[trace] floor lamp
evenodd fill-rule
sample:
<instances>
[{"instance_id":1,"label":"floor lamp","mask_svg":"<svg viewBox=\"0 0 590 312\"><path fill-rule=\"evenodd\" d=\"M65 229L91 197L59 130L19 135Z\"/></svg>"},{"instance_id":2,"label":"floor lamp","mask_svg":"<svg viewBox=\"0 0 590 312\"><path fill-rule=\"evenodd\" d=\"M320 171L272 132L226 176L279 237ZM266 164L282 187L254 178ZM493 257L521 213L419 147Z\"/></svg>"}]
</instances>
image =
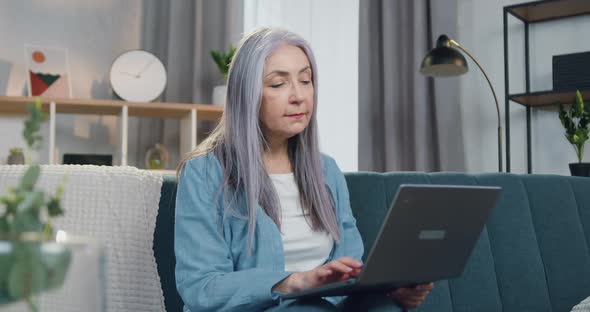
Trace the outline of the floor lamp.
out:
<instances>
[{"instance_id":1,"label":"floor lamp","mask_svg":"<svg viewBox=\"0 0 590 312\"><path fill-rule=\"evenodd\" d=\"M468 68L466 60L462 54L452 47L458 48L471 58L479 68L485 77L493 94L497 111L498 135L498 162L499 172L503 172L502 157L502 132L500 112L499 106L495 91L488 76L479 63L473 56L458 43L454 40L449 38L445 35L441 35L437 40L436 47L427 53L422 62L420 72L426 76L439 77L459 76L467 72Z\"/></svg>"}]
</instances>

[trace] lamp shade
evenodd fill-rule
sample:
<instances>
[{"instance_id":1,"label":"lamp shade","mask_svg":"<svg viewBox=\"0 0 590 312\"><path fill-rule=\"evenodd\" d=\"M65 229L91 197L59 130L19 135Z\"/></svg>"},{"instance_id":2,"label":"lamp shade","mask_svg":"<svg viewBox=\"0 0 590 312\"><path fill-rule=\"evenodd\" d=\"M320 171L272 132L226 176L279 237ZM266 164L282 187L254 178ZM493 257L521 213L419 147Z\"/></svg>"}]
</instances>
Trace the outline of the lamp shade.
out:
<instances>
[{"instance_id":1,"label":"lamp shade","mask_svg":"<svg viewBox=\"0 0 590 312\"><path fill-rule=\"evenodd\" d=\"M450 39L445 35L441 35L437 40L436 47L427 53L422 62L420 72L427 76L442 77L462 75L468 71L467 63L465 58L459 51L452 47L451 48Z\"/></svg>"}]
</instances>

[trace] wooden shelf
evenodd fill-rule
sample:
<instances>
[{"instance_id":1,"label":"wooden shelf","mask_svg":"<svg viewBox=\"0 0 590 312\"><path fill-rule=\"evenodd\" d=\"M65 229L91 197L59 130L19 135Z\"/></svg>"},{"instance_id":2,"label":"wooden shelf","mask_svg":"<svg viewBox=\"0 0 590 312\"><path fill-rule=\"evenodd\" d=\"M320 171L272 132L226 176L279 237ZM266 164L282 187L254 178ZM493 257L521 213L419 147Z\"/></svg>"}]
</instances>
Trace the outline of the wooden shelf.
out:
<instances>
[{"instance_id":1,"label":"wooden shelf","mask_svg":"<svg viewBox=\"0 0 590 312\"><path fill-rule=\"evenodd\" d=\"M127 158L129 117L173 118L180 120L180 155L190 152L197 146L197 123L204 120L217 121L222 117L224 108L219 106L200 104L166 103L134 103L116 100L74 99L41 98L42 110L49 114L48 141L49 149L48 164L57 164L56 143L56 132L57 114L108 115L119 116L121 124L120 139L120 151L121 165L127 165ZM0 96L0 114L14 114L25 115L27 111L27 104L35 102L36 97L29 97ZM172 172L163 172L168 175Z\"/></svg>"},{"instance_id":2,"label":"wooden shelf","mask_svg":"<svg viewBox=\"0 0 590 312\"><path fill-rule=\"evenodd\" d=\"M581 15L590 14L590 0L547 0L545 1L535 1L505 7L508 12L524 22L535 23Z\"/></svg>"},{"instance_id":3,"label":"wooden shelf","mask_svg":"<svg viewBox=\"0 0 590 312\"><path fill-rule=\"evenodd\" d=\"M563 104L570 104L574 102L575 98L575 90L570 91L546 91L527 93L509 95L509 99L522 105L527 106L533 107L553 105L559 102ZM587 99L590 98L590 90L580 90L583 97Z\"/></svg>"},{"instance_id":4,"label":"wooden shelf","mask_svg":"<svg viewBox=\"0 0 590 312\"><path fill-rule=\"evenodd\" d=\"M168 103L155 102L149 103L134 103L116 100L78 99L62 99L42 98L43 108L44 112L49 112L49 104L53 102L56 103L56 113L69 114L115 115L120 115L123 107L127 106L129 117L136 117L168 118L181 119L186 117L194 109L196 109L198 120L211 120L215 121L220 119L223 112L223 107L219 106L200 104ZM27 108L27 104L35 101L35 98L31 97L0 96L0 113L9 114L26 114Z\"/></svg>"},{"instance_id":5,"label":"wooden shelf","mask_svg":"<svg viewBox=\"0 0 590 312\"><path fill-rule=\"evenodd\" d=\"M162 170L148 169L144 169L148 172L153 173L164 176L173 176L175 177L177 172L175 171L177 170Z\"/></svg>"}]
</instances>

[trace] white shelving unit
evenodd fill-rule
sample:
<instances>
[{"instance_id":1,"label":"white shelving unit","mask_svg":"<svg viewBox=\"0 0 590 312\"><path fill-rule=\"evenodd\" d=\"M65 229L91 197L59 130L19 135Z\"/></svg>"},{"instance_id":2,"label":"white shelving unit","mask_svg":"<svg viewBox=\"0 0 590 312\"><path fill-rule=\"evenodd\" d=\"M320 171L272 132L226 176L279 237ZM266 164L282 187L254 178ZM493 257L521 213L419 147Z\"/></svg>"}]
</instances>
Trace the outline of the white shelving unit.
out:
<instances>
[{"instance_id":1,"label":"white shelving unit","mask_svg":"<svg viewBox=\"0 0 590 312\"><path fill-rule=\"evenodd\" d=\"M223 113L223 107L203 104L161 103L133 103L115 100L75 99L63 99L41 98L43 111L49 114L49 164L57 164L56 149L56 114L63 114L115 115L121 117L121 134L120 141L121 161L120 165L127 166L128 136L128 117L170 118L179 119L181 124L180 145L180 154L182 155L194 149L197 142L197 127L198 121L205 120L219 121ZM24 97L0 96L0 114L11 114L22 115L27 113L27 104L35 102L35 97Z\"/></svg>"},{"instance_id":2,"label":"white shelving unit","mask_svg":"<svg viewBox=\"0 0 590 312\"><path fill-rule=\"evenodd\" d=\"M150 172L158 174L164 176L176 176L176 170L147 170Z\"/></svg>"}]
</instances>

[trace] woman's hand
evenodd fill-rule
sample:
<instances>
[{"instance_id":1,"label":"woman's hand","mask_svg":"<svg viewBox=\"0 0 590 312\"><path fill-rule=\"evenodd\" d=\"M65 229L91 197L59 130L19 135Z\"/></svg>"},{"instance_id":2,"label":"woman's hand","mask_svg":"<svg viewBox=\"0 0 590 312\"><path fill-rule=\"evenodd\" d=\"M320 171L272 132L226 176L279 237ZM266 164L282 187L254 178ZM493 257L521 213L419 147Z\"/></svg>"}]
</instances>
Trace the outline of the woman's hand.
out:
<instances>
[{"instance_id":1,"label":"woman's hand","mask_svg":"<svg viewBox=\"0 0 590 312\"><path fill-rule=\"evenodd\" d=\"M362 263L355 259L347 257L343 257L327 263L312 270L303 272L296 272L274 286L273 291L288 293L307 289L356 277L359 275L362 267Z\"/></svg>"},{"instance_id":2,"label":"woman's hand","mask_svg":"<svg viewBox=\"0 0 590 312\"><path fill-rule=\"evenodd\" d=\"M405 309L413 309L419 306L434 287L433 282L428 284L424 284L418 285L414 287L403 287L397 288L389 292L388 295L400 306Z\"/></svg>"}]
</instances>

